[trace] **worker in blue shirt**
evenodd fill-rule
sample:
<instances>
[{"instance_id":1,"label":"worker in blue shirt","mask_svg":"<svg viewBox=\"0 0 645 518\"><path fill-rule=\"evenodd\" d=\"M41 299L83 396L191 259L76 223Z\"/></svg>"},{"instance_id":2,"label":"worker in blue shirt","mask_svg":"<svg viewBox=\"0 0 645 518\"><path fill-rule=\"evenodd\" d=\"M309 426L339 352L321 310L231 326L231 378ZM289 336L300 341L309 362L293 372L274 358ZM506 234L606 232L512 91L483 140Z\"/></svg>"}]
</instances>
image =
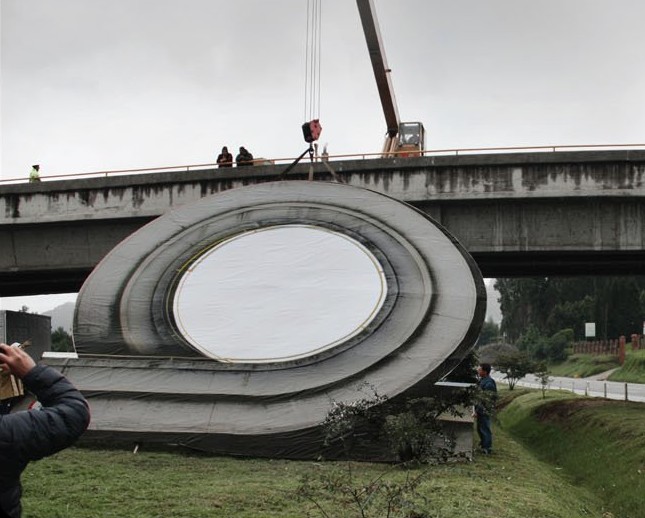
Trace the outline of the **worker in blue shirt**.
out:
<instances>
[{"instance_id":1,"label":"worker in blue shirt","mask_svg":"<svg viewBox=\"0 0 645 518\"><path fill-rule=\"evenodd\" d=\"M492 440L491 417L492 412L496 398L497 389L495 381L490 375L491 369L491 365L487 363L481 363L478 368L479 383L479 387L482 392L482 397L483 401L475 405L475 414L477 426L477 430L480 440L481 451L486 454L492 453ZM492 394L485 394L488 392Z\"/></svg>"}]
</instances>

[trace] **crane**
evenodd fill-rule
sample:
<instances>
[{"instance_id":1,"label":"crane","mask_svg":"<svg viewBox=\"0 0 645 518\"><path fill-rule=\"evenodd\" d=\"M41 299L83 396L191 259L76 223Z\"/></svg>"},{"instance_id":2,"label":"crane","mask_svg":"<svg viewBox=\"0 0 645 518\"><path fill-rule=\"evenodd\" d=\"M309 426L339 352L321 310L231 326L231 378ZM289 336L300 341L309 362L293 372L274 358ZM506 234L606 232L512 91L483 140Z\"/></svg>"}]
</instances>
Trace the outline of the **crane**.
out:
<instances>
[{"instance_id":1,"label":"crane","mask_svg":"<svg viewBox=\"0 0 645 518\"><path fill-rule=\"evenodd\" d=\"M386 122L387 129L383 152L383 157L400 156L421 156L425 145L425 131L422 122L401 122L399 118L398 109L391 79L391 71L388 67L375 10L373 0L356 0L369 53Z\"/></svg>"}]
</instances>

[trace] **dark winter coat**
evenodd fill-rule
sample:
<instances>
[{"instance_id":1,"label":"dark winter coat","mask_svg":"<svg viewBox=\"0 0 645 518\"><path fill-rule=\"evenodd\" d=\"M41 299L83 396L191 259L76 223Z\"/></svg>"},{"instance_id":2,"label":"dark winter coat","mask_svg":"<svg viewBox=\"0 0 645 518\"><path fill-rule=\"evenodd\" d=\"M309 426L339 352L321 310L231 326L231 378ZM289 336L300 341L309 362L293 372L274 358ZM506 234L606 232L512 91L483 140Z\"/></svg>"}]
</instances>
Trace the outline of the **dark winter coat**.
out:
<instances>
[{"instance_id":1,"label":"dark winter coat","mask_svg":"<svg viewBox=\"0 0 645 518\"><path fill-rule=\"evenodd\" d=\"M0 416L0 515L12 518L20 517L21 513L20 499L21 495L20 475L30 461L37 460L57 452L73 444L86 429L90 419L89 407L83 396L65 377L53 368L38 364L23 379L24 386L38 398L42 408Z\"/></svg>"},{"instance_id":2,"label":"dark winter coat","mask_svg":"<svg viewBox=\"0 0 645 518\"><path fill-rule=\"evenodd\" d=\"M236 163L238 167L243 166L253 166L253 155L249 151L242 147L239 153L236 157Z\"/></svg>"},{"instance_id":3,"label":"dark winter coat","mask_svg":"<svg viewBox=\"0 0 645 518\"><path fill-rule=\"evenodd\" d=\"M484 376L479 381L479 387L481 391L486 392L494 392L491 396L491 402L493 405L496 398L497 389L495 380L489 376ZM489 415L489 412L484 405L478 403L475 407L476 412L478 416L484 416Z\"/></svg>"},{"instance_id":4,"label":"dark winter coat","mask_svg":"<svg viewBox=\"0 0 645 518\"><path fill-rule=\"evenodd\" d=\"M233 165L233 158L232 154L227 152L226 153L222 152L224 153L219 154L216 161L220 168L223 167L232 167Z\"/></svg>"}]
</instances>

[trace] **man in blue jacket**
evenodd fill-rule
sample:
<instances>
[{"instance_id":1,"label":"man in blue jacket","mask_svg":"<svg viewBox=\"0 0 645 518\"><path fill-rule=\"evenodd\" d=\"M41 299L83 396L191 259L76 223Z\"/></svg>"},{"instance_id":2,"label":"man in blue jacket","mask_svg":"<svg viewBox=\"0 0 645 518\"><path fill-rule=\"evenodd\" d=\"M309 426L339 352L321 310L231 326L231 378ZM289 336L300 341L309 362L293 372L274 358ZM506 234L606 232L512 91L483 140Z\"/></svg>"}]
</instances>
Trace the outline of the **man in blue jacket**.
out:
<instances>
[{"instance_id":1,"label":"man in blue jacket","mask_svg":"<svg viewBox=\"0 0 645 518\"><path fill-rule=\"evenodd\" d=\"M73 444L89 425L90 416L88 404L79 391L61 374L53 368L42 365L36 365L33 359L20 348L0 343L0 367L21 379L26 389L33 393L42 405L41 409L18 412L0 416L0 517L17 518L21 516L21 490L20 475L29 462L55 453Z\"/></svg>"},{"instance_id":2,"label":"man in blue jacket","mask_svg":"<svg viewBox=\"0 0 645 518\"><path fill-rule=\"evenodd\" d=\"M496 398L497 389L495 381L490 375L491 365L487 363L481 363L478 368L479 382L479 386L482 392L482 402L475 405L475 414L477 425L477 430L480 440L481 451L486 454L492 453L492 440L491 417L492 412Z\"/></svg>"}]
</instances>

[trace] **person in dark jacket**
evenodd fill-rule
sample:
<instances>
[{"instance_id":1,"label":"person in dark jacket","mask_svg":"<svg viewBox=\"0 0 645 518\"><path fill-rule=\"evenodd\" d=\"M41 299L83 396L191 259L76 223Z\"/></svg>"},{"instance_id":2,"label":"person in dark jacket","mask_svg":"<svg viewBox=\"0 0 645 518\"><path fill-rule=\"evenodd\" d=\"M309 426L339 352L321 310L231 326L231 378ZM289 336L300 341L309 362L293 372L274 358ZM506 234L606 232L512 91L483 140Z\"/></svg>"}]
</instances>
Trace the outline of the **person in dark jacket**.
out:
<instances>
[{"instance_id":1,"label":"person in dark jacket","mask_svg":"<svg viewBox=\"0 0 645 518\"><path fill-rule=\"evenodd\" d=\"M26 389L33 393L41 404L41 408L18 412L0 416L0 517L19 518L21 515L21 499L22 489L20 481L21 474L29 462L51 455L73 444L88 427L90 419L89 406L80 392L61 374L51 367L35 364L34 360L20 348L0 343L0 367L21 379Z\"/></svg>"},{"instance_id":2,"label":"person in dark jacket","mask_svg":"<svg viewBox=\"0 0 645 518\"><path fill-rule=\"evenodd\" d=\"M232 154L228 151L227 146L224 146L220 154L218 155L217 160L218 167L222 168L223 167L232 167L233 163L233 158Z\"/></svg>"},{"instance_id":3,"label":"person in dark jacket","mask_svg":"<svg viewBox=\"0 0 645 518\"><path fill-rule=\"evenodd\" d=\"M244 147L240 147L238 155L236 157L236 163L238 167L243 166L248 166L253 165L253 155Z\"/></svg>"},{"instance_id":4,"label":"person in dark jacket","mask_svg":"<svg viewBox=\"0 0 645 518\"><path fill-rule=\"evenodd\" d=\"M475 405L475 414L477 425L477 430L480 440L481 451L486 454L492 453L492 443L491 414L495 402L497 390L496 384L494 380L490 375L491 369L491 365L487 363L481 363L478 368L479 382L479 386L482 392L484 401L487 404L479 403Z\"/></svg>"}]
</instances>

